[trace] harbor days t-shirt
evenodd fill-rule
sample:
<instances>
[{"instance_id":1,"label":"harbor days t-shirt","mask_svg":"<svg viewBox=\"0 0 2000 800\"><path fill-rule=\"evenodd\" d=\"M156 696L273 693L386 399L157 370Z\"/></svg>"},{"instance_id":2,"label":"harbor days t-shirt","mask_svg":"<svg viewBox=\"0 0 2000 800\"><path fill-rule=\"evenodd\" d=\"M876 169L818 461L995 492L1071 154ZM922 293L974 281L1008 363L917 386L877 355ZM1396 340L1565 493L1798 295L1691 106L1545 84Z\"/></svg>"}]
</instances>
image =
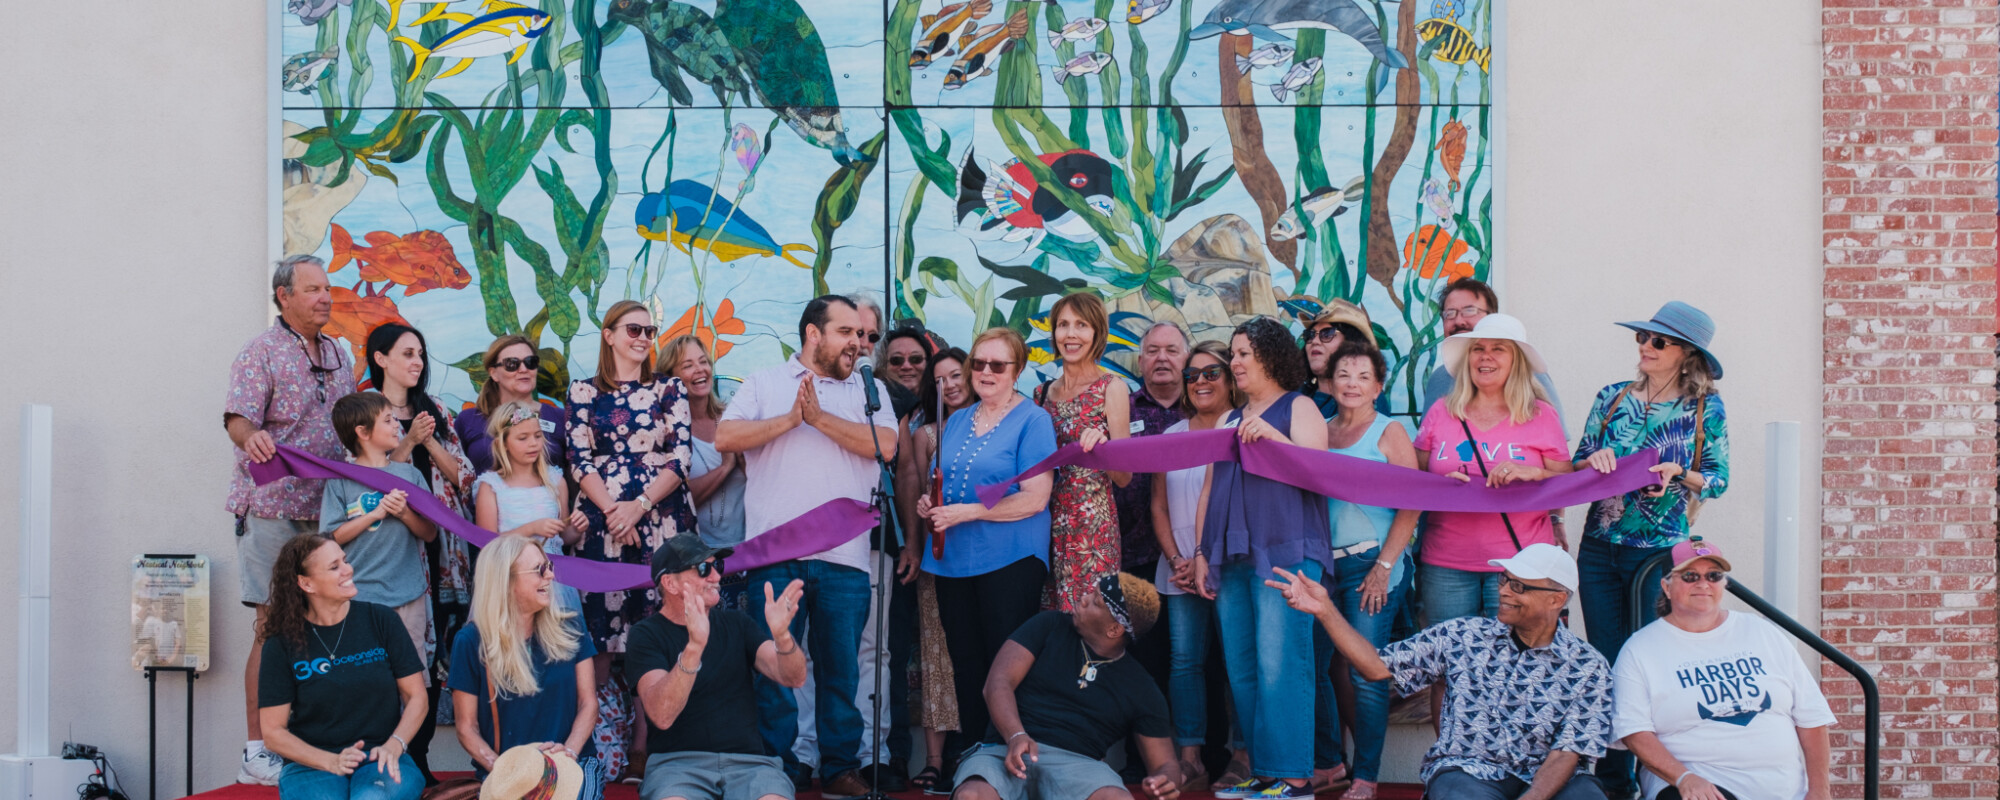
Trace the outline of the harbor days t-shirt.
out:
<instances>
[{"instance_id":1,"label":"harbor days t-shirt","mask_svg":"<svg viewBox=\"0 0 2000 800\"><path fill-rule=\"evenodd\" d=\"M304 649L296 649L282 637L273 636L264 642L258 681L258 707L291 706L287 729L310 746L337 753L360 740L366 749L381 745L393 732L401 716L401 699L396 680L421 672L422 666L406 628L393 609L353 600L343 621L330 626L306 625Z\"/></svg>"}]
</instances>

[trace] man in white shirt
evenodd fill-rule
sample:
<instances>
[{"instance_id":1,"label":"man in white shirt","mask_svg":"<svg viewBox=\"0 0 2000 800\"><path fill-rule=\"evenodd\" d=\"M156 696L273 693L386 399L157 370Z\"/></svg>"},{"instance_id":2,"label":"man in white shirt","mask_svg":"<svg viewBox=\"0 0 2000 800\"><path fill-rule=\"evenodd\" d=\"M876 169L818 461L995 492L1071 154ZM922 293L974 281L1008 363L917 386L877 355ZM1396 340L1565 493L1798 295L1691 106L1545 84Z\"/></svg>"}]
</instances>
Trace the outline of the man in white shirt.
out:
<instances>
[{"instance_id":1,"label":"man in white shirt","mask_svg":"<svg viewBox=\"0 0 2000 800\"><path fill-rule=\"evenodd\" d=\"M851 299L831 294L810 301L800 319L800 351L786 363L747 377L718 424L716 449L745 454L745 530L747 541L838 497L868 501L880 475L873 461L878 436L883 457L894 458L896 441L894 416L886 406L870 416L865 410L866 391L853 366L866 347L860 313ZM751 571L748 586L754 620L762 618L762 583L782 587L796 579L804 582L806 595L791 625L793 636L804 642L812 659L822 795L832 800L861 796L869 790L858 769L861 720L855 701L859 671L857 655L869 605L869 541L861 535L824 552ZM804 769L789 757L797 734L797 704L789 689L767 680L758 680L759 732L771 750L787 757L787 771L797 778ZM886 396L886 389L876 380L877 397Z\"/></svg>"}]
</instances>

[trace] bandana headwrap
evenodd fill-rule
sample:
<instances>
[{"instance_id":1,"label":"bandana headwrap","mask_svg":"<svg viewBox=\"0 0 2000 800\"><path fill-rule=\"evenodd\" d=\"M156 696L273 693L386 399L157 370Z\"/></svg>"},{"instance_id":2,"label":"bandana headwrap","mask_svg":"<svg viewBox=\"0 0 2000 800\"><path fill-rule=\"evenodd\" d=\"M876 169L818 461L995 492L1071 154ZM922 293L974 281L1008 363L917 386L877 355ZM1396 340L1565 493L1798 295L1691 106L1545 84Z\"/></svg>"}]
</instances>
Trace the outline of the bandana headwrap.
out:
<instances>
[{"instance_id":1,"label":"bandana headwrap","mask_svg":"<svg viewBox=\"0 0 2000 800\"><path fill-rule=\"evenodd\" d=\"M1136 638L1136 634L1131 623L1125 595L1117 572L1110 572L1101 575L1096 582L1096 588L1114 619Z\"/></svg>"}]
</instances>

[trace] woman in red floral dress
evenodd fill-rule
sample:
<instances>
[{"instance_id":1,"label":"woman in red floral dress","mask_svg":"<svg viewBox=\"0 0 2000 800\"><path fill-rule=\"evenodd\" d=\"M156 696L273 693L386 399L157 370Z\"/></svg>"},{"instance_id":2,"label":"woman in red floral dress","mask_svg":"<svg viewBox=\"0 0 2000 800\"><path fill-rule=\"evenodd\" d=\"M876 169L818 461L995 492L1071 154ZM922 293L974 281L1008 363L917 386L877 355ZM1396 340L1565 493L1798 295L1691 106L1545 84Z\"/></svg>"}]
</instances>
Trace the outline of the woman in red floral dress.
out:
<instances>
[{"instance_id":1,"label":"woman in red floral dress","mask_svg":"<svg viewBox=\"0 0 2000 800\"><path fill-rule=\"evenodd\" d=\"M1057 379L1036 389L1035 400L1053 417L1059 446L1080 442L1086 452L1104 442L1129 436L1129 389L1126 383L1097 365L1107 343L1108 315L1102 302L1095 294L1075 293L1058 300L1050 314L1052 348L1064 367ZM1120 531L1111 492L1113 484L1124 486L1131 474L1065 466L1056 470L1050 508L1052 518L1049 584L1044 593L1043 607L1069 612L1081 592L1089 591L1099 575L1118 572L1121 566Z\"/></svg>"}]
</instances>

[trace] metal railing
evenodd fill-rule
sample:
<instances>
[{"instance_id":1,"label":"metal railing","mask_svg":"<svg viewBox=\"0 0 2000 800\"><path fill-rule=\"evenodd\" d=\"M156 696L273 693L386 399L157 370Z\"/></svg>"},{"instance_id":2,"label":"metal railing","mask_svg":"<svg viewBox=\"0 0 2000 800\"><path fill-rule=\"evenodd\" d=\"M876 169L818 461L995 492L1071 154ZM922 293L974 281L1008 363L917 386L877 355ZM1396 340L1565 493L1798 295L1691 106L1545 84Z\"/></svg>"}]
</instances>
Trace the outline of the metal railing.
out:
<instances>
[{"instance_id":1,"label":"metal railing","mask_svg":"<svg viewBox=\"0 0 2000 800\"><path fill-rule=\"evenodd\" d=\"M1738 581L1731 578L1727 583L1728 590L1741 601L1851 675L1859 683L1864 699L1864 797L1868 800L1879 800L1880 698L1876 681L1859 663ZM1671 552L1661 552L1642 564L1629 588L1630 628L1635 632L1643 626L1650 608L1644 605L1648 580L1658 580L1655 573L1663 573L1670 566Z\"/></svg>"}]
</instances>

